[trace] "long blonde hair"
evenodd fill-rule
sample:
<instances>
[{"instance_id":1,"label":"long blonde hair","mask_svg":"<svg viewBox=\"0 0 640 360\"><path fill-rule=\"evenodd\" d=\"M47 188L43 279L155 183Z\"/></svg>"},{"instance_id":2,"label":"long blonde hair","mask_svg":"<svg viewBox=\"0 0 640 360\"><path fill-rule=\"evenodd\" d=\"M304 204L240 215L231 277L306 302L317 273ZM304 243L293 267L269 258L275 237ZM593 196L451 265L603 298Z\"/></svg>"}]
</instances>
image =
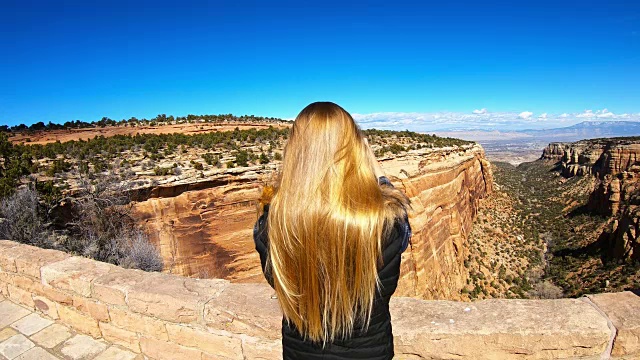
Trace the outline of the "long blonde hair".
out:
<instances>
[{"instance_id":1,"label":"long blonde hair","mask_svg":"<svg viewBox=\"0 0 640 360\"><path fill-rule=\"evenodd\" d=\"M351 336L356 325L368 326L375 294L379 286L377 271L381 261L384 233L394 219L404 214L404 206L409 205L406 196L391 187L380 187L376 178L368 146L362 133L349 113L336 104L325 102L309 104L296 118L285 148L281 172L274 188L265 188L263 197L271 198L267 221L269 244L268 270L273 276L275 289L285 318L296 326L306 339L324 343Z\"/></svg>"}]
</instances>

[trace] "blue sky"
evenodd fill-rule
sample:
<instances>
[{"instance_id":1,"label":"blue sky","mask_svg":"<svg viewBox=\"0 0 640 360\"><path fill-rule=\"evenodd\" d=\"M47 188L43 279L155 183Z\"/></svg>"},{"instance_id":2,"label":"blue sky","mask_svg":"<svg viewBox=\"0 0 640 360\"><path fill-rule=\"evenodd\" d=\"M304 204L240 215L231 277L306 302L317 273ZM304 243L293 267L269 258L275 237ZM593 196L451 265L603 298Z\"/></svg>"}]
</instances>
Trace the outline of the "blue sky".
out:
<instances>
[{"instance_id":1,"label":"blue sky","mask_svg":"<svg viewBox=\"0 0 640 360\"><path fill-rule=\"evenodd\" d=\"M97 120L104 116L115 119L152 117L161 113L177 115L208 113L250 114L292 118L309 102L321 100L336 101L363 123L390 127L409 123L414 130L432 130L437 119L440 127L509 128L554 127L588 119L619 119L640 120L640 1L440 1L436 2L416 1L276 1L50 1L0 0L0 123L10 125L40 121Z\"/></svg>"}]
</instances>

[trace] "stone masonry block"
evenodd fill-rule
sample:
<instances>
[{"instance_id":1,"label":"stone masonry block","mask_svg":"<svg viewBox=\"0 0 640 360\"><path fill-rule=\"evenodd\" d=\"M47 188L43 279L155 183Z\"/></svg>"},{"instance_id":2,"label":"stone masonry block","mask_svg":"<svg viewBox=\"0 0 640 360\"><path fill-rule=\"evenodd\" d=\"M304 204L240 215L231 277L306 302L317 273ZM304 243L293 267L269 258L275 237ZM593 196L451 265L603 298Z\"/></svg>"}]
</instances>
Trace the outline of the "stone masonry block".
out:
<instances>
[{"instance_id":1,"label":"stone masonry block","mask_svg":"<svg viewBox=\"0 0 640 360\"><path fill-rule=\"evenodd\" d=\"M160 360L194 360L201 359L202 353L200 350L186 347L144 336L140 338L140 345L143 354L153 359Z\"/></svg>"},{"instance_id":2,"label":"stone masonry block","mask_svg":"<svg viewBox=\"0 0 640 360\"><path fill-rule=\"evenodd\" d=\"M30 245L28 255L21 256L16 258L15 261L17 272L39 279L41 278L41 267L47 265L69 258L72 256L59 250L43 249L31 246Z\"/></svg>"},{"instance_id":3,"label":"stone masonry block","mask_svg":"<svg viewBox=\"0 0 640 360\"><path fill-rule=\"evenodd\" d=\"M99 338L101 336L101 332L99 328L97 320L87 315L80 312L73 308L61 305L58 305L57 308L60 319L62 323L71 327L82 333L90 335L95 338Z\"/></svg>"},{"instance_id":4,"label":"stone masonry block","mask_svg":"<svg viewBox=\"0 0 640 360\"><path fill-rule=\"evenodd\" d=\"M137 353L140 353L140 348L139 341L137 333L119 328L112 325L108 323L100 322L99 325L103 338L110 342L127 348Z\"/></svg>"},{"instance_id":5,"label":"stone masonry block","mask_svg":"<svg viewBox=\"0 0 640 360\"><path fill-rule=\"evenodd\" d=\"M246 359L265 360L278 359L282 358L282 340L273 340L267 341L251 338L245 338L243 341L243 354ZM211 359L215 359L215 357L211 357Z\"/></svg>"},{"instance_id":6,"label":"stone masonry block","mask_svg":"<svg viewBox=\"0 0 640 360\"><path fill-rule=\"evenodd\" d=\"M48 285L43 285L42 292L43 290L43 296L52 301L58 304L67 305L72 305L73 301L73 296L65 292L52 287Z\"/></svg>"},{"instance_id":7,"label":"stone masonry block","mask_svg":"<svg viewBox=\"0 0 640 360\"><path fill-rule=\"evenodd\" d=\"M82 312L92 317L98 321L106 322L110 322L107 306L101 303L94 300L81 297L73 296L73 307Z\"/></svg>"},{"instance_id":8,"label":"stone masonry block","mask_svg":"<svg viewBox=\"0 0 640 360\"><path fill-rule=\"evenodd\" d=\"M136 312L153 316L163 320L180 323L200 322L204 304L219 294L229 283L225 280L200 280L165 274L153 274L140 283L129 289L127 301L130 308Z\"/></svg>"},{"instance_id":9,"label":"stone masonry block","mask_svg":"<svg viewBox=\"0 0 640 360\"><path fill-rule=\"evenodd\" d=\"M66 259L52 264L46 265L41 268L42 283L64 291L70 291L82 296L87 297L91 297L91 284L93 280L108 273L117 267L113 265L92 260L80 257L71 257Z\"/></svg>"},{"instance_id":10,"label":"stone masonry block","mask_svg":"<svg viewBox=\"0 0 640 360\"><path fill-rule=\"evenodd\" d=\"M7 286L8 284L0 279L0 296L5 298L9 297L8 288Z\"/></svg>"},{"instance_id":11,"label":"stone masonry block","mask_svg":"<svg viewBox=\"0 0 640 360\"><path fill-rule=\"evenodd\" d=\"M52 319L57 320L59 317L57 312L57 308L56 303L45 297L41 296L34 295L32 296L36 310L46 315Z\"/></svg>"},{"instance_id":12,"label":"stone masonry block","mask_svg":"<svg viewBox=\"0 0 640 360\"><path fill-rule=\"evenodd\" d=\"M595 305L607 315L617 330L617 334L612 351L612 356L636 356L640 359L640 296L633 292L627 291L618 293L607 293L592 295L588 296Z\"/></svg>"},{"instance_id":13,"label":"stone masonry block","mask_svg":"<svg viewBox=\"0 0 640 360\"><path fill-rule=\"evenodd\" d=\"M16 287L34 294L40 295L44 293L44 287L37 279L27 276L23 274L16 274L10 277L10 283Z\"/></svg>"},{"instance_id":14,"label":"stone masonry block","mask_svg":"<svg viewBox=\"0 0 640 360\"><path fill-rule=\"evenodd\" d=\"M243 359L242 354L242 343L240 339L231 337L226 335L210 333L204 328L193 328L182 325L168 324L166 326L169 336L169 340L180 345L199 349L212 354L216 354L231 359Z\"/></svg>"},{"instance_id":15,"label":"stone masonry block","mask_svg":"<svg viewBox=\"0 0 640 360\"><path fill-rule=\"evenodd\" d=\"M24 244L14 243L16 246L0 246L2 254L0 257L0 270L11 272L15 272L27 275L37 279L41 277L40 270L42 266L54 263L70 257L70 255L60 251L48 249L44 249Z\"/></svg>"},{"instance_id":16,"label":"stone masonry block","mask_svg":"<svg viewBox=\"0 0 640 360\"><path fill-rule=\"evenodd\" d=\"M21 255L22 253L20 249L22 245L16 242L5 240L0 240L0 271L5 272L17 272L15 264L15 258ZM13 250L17 248L19 250Z\"/></svg>"},{"instance_id":17,"label":"stone masonry block","mask_svg":"<svg viewBox=\"0 0 640 360\"><path fill-rule=\"evenodd\" d=\"M94 280L92 297L108 305L127 306L126 300L129 290L137 284L142 283L144 280L154 276L154 274L145 272L140 270L118 268Z\"/></svg>"},{"instance_id":18,"label":"stone masonry block","mask_svg":"<svg viewBox=\"0 0 640 360\"><path fill-rule=\"evenodd\" d=\"M117 308L109 308L109 312L112 325L119 328L144 335L148 337L151 337L162 340L168 340L168 337L165 325L162 321L125 310Z\"/></svg>"},{"instance_id":19,"label":"stone masonry block","mask_svg":"<svg viewBox=\"0 0 640 360\"><path fill-rule=\"evenodd\" d=\"M533 359L562 358L597 358L606 348L610 335L606 320L590 305L578 299L536 300L512 300L496 299L467 303L448 301L424 301L408 298L392 298L391 305L395 342L396 355L400 358L405 354L418 354L423 358L461 358L486 359L529 358Z\"/></svg>"},{"instance_id":20,"label":"stone masonry block","mask_svg":"<svg viewBox=\"0 0 640 360\"><path fill-rule=\"evenodd\" d=\"M27 291L10 284L7 286L9 294L9 298L16 302L21 304L32 309L35 307L34 301L33 301L31 292Z\"/></svg>"},{"instance_id":21,"label":"stone masonry block","mask_svg":"<svg viewBox=\"0 0 640 360\"><path fill-rule=\"evenodd\" d=\"M204 308L204 320L207 326L216 329L256 336L274 340L280 338L282 316L277 299L270 298L274 292L272 288L265 284L230 284L215 298L207 303Z\"/></svg>"}]
</instances>

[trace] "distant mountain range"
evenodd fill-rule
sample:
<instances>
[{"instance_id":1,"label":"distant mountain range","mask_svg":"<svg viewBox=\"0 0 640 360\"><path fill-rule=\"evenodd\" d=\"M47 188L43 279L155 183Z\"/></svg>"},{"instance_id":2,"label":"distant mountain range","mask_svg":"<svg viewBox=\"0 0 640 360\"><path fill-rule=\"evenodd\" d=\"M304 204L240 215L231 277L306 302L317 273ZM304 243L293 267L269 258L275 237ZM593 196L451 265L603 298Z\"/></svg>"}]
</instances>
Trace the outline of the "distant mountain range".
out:
<instances>
[{"instance_id":1,"label":"distant mountain range","mask_svg":"<svg viewBox=\"0 0 640 360\"><path fill-rule=\"evenodd\" d=\"M567 127L538 130L538 129L500 131L498 130L464 130L436 132L437 135L464 139L466 140L477 141L483 144L490 142L539 142L543 143L554 142L569 142L587 139L609 137L640 136L640 122L632 121L585 121L580 123Z\"/></svg>"},{"instance_id":2,"label":"distant mountain range","mask_svg":"<svg viewBox=\"0 0 640 360\"><path fill-rule=\"evenodd\" d=\"M640 122L630 121L585 121L568 127L540 130L524 130L516 132L522 133L536 137L544 137L546 138L553 137L583 139L607 137L634 136L640 135Z\"/></svg>"}]
</instances>

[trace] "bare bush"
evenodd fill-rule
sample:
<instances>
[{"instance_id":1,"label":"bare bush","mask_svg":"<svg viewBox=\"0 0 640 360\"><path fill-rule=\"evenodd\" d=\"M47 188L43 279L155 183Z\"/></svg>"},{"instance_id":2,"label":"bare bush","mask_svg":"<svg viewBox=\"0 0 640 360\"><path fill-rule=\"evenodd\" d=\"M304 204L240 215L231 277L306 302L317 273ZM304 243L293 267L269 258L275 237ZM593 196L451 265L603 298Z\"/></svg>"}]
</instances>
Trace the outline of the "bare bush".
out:
<instances>
[{"instance_id":1,"label":"bare bush","mask_svg":"<svg viewBox=\"0 0 640 360\"><path fill-rule=\"evenodd\" d=\"M85 181L81 181L80 192L73 201L76 215L75 220L72 224L73 235L65 246L70 250L98 260L132 268L136 268L148 271L162 271L162 259L157 249L150 243L146 234L137 228L131 214L131 188L119 182L112 174L102 178L95 185Z\"/></svg>"},{"instance_id":2,"label":"bare bush","mask_svg":"<svg viewBox=\"0 0 640 360\"><path fill-rule=\"evenodd\" d=\"M131 233L125 238L121 239L124 252L119 260L119 264L126 268L134 268L149 271L162 271L163 267L163 261L158 250L150 241L146 233L138 230Z\"/></svg>"},{"instance_id":3,"label":"bare bush","mask_svg":"<svg viewBox=\"0 0 640 360\"><path fill-rule=\"evenodd\" d=\"M543 299L555 299L563 297L563 293L562 289L555 285L549 280L545 280L545 281L534 284L533 289L529 293L530 297L534 298Z\"/></svg>"},{"instance_id":4,"label":"bare bush","mask_svg":"<svg viewBox=\"0 0 640 360\"><path fill-rule=\"evenodd\" d=\"M35 190L25 188L17 191L12 195L4 199L0 203L0 214L2 217L0 224L0 238L7 239L23 243L41 246L48 246L49 238L49 234L40 214L38 194Z\"/></svg>"},{"instance_id":5,"label":"bare bush","mask_svg":"<svg viewBox=\"0 0 640 360\"><path fill-rule=\"evenodd\" d=\"M100 177L99 181L93 183L86 179L81 179L78 196L67 199L73 203L73 220L68 224L72 233L65 230L55 232L45 223L37 191L28 188L19 190L12 195L0 201L0 238L47 248L55 248L129 268L135 268L147 271L162 271L163 261L157 248L149 242L148 236L137 227L131 215L131 195L130 187L119 182L114 174Z\"/></svg>"},{"instance_id":6,"label":"bare bush","mask_svg":"<svg viewBox=\"0 0 640 360\"><path fill-rule=\"evenodd\" d=\"M143 171L150 170L148 169L153 169L155 166L155 161L154 161L150 159L149 160L143 161L141 167Z\"/></svg>"},{"instance_id":7,"label":"bare bush","mask_svg":"<svg viewBox=\"0 0 640 360\"><path fill-rule=\"evenodd\" d=\"M78 195L73 200L76 217L71 225L76 241L67 245L71 250L102 261L108 261L109 257L108 249L110 241L116 237L123 229L131 227L133 222L129 214L130 210L128 193L112 178L108 176L100 179L95 185L83 179L80 183Z\"/></svg>"}]
</instances>

